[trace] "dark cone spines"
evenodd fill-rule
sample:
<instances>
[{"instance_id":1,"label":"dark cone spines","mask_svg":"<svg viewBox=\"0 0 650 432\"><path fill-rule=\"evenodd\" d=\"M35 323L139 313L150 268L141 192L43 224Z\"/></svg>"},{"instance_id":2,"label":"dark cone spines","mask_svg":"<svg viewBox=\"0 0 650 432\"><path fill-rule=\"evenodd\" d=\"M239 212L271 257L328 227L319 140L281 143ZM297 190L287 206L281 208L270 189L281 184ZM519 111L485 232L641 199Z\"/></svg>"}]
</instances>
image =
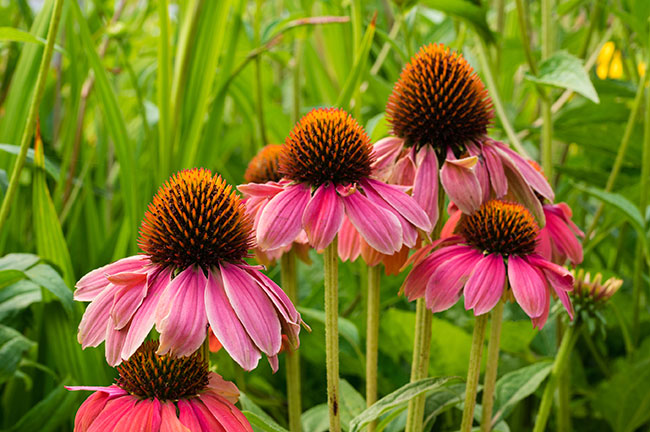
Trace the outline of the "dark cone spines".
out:
<instances>
[{"instance_id":1,"label":"dark cone spines","mask_svg":"<svg viewBox=\"0 0 650 432\"><path fill-rule=\"evenodd\" d=\"M364 130L353 117L343 110L334 108L312 110L295 125L285 143L284 148L280 156L280 173L292 180L305 183L317 187L325 183L344 184L354 183L369 176L371 172L372 150L370 139Z\"/></svg>"},{"instance_id":2,"label":"dark cone spines","mask_svg":"<svg viewBox=\"0 0 650 432\"><path fill-rule=\"evenodd\" d=\"M441 155L446 156L443 151L449 146L456 151L458 157L465 149L465 144L484 135L494 116L491 100L481 80L466 60L459 54L439 43L423 46L419 51L403 69L390 97L386 109L387 119L391 125L394 135L405 139L406 145L419 148L425 145L432 145Z\"/></svg>"},{"instance_id":3,"label":"dark cone spines","mask_svg":"<svg viewBox=\"0 0 650 432\"><path fill-rule=\"evenodd\" d=\"M205 270L221 262L239 262L247 255L252 243L252 223L245 213L244 205L228 184L217 174L213 175L209 170L201 168L179 171L160 188L150 204L141 225L138 243L143 252L149 255L153 262L179 269L184 269L191 265L199 265Z\"/></svg>"},{"instance_id":4,"label":"dark cone spines","mask_svg":"<svg viewBox=\"0 0 650 432\"><path fill-rule=\"evenodd\" d=\"M275 182L281 180L282 176L279 171L279 157L282 150L283 146L279 144L270 144L263 148L251 159L244 175L245 182L254 183L264 183L272 181Z\"/></svg>"},{"instance_id":5,"label":"dark cone spines","mask_svg":"<svg viewBox=\"0 0 650 432\"><path fill-rule=\"evenodd\" d=\"M156 352L158 345L158 341L147 341L129 359L121 363L117 368L119 375L116 382L118 386L132 395L145 399L150 398L155 398L161 401L175 401L182 398L194 397L207 388L209 381L209 373L208 364L203 358L200 351L186 357L157 356Z\"/></svg>"},{"instance_id":6,"label":"dark cone spines","mask_svg":"<svg viewBox=\"0 0 650 432\"><path fill-rule=\"evenodd\" d=\"M477 211L470 215L463 214L455 231L462 235L470 244L487 253L497 253L505 256L514 255L525 255L533 253L535 249L537 236L539 229L531 213L523 205L497 200L492 200L483 204Z\"/></svg>"}]
</instances>

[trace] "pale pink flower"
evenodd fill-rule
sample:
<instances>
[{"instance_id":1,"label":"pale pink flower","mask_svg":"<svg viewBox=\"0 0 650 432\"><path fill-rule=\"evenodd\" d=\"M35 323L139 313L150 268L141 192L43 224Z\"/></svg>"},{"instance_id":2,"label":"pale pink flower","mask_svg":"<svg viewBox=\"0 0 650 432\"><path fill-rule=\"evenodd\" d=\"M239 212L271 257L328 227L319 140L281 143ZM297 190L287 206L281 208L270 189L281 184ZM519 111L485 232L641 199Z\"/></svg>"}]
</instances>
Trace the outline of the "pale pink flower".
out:
<instances>
[{"instance_id":1,"label":"pale pink flower","mask_svg":"<svg viewBox=\"0 0 650 432\"><path fill-rule=\"evenodd\" d=\"M444 238L420 250L410 259L415 265L404 282L403 289L409 300L424 297L428 308L435 312L446 310L455 304L463 293L465 308L479 315L489 312L504 295L507 281L515 300L531 318L535 327L542 328L548 317L552 292L557 295L572 318L573 309L567 293L573 289L573 277L566 269L545 259L535 251L539 229L530 212L520 204L504 202L499 200L490 200L471 215L462 214L454 236Z\"/></svg>"},{"instance_id":2,"label":"pale pink flower","mask_svg":"<svg viewBox=\"0 0 650 432\"><path fill-rule=\"evenodd\" d=\"M239 392L235 384L223 380L221 376L208 370L208 364L198 352L189 357L173 358L166 356L159 357L155 353L157 345L154 341L146 342L131 358L118 367L119 377L116 384L106 387L85 386L65 387L69 390L87 390L94 391L79 408L75 418L75 432L130 432L137 431L160 432L252 432L251 424L234 404L239 400Z\"/></svg>"},{"instance_id":3,"label":"pale pink flower","mask_svg":"<svg viewBox=\"0 0 650 432\"><path fill-rule=\"evenodd\" d=\"M392 254L400 250L404 244L414 245L418 237L418 229L430 232L432 227L428 217L412 197L399 187L386 184L371 177L372 159L370 141L365 132L349 114L339 109L315 109L300 120L287 139L280 157L280 170L286 180L276 183L242 185L239 189L261 201L268 198L256 221L257 244L264 249L275 249L292 244L304 230L312 246L320 251L331 243L347 219L373 248L385 254Z\"/></svg>"},{"instance_id":4,"label":"pale pink flower","mask_svg":"<svg viewBox=\"0 0 650 432\"><path fill-rule=\"evenodd\" d=\"M160 334L159 354L169 353L175 356L187 356L196 351L206 338L208 323L227 351L246 371L255 368L263 352L267 355L273 369L277 370L277 358L282 342L282 334L286 334L293 345L297 347L301 320L300 315L280 287L259 271L259 267L247 265L244 260L252 243L252 225L239 198L221 178L204 169L193 169L178 172L160 189L150 205L141 226L139 242L143 254L125 258L89 273L77 283L74 295L77 301L91 301L79 326L78 340L84 348L106 342L106 357L109 365L116 365L131 356L143 342L154 325Z\"/></svg>"}]
</instances>

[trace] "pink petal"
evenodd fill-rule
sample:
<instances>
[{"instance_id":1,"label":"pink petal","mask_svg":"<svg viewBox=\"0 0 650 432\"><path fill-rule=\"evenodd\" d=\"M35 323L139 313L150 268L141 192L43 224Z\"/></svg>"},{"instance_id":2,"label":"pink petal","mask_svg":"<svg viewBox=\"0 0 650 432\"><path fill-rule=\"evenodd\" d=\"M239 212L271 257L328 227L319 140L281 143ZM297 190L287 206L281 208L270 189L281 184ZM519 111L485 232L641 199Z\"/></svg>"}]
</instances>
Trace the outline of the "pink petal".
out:
<instances>
[{"instance_id":1,"label":"pink petal","mask_svg":"<svg viewBox=\"0 0 650 432\"><path fill-rule=\"evenodd\" d=\"M194 412L190 403L182 399L178 401L179 417L180 422L192 432L203 432L204 430L201 425ZM205 430L205 432L209 432L209 430Z\"/></svg>"},{"instance_id":2,"label":"pink petal","mask_svg":"<svg viewBox=\"0 0 650 432\"><path fill-rule=\"evenodd\" d=\"M224 428L205 405L199 398L194 398L189 400L189 403L197 419L201 425L203 431L208 432L229 432L228 429Z\"/></svg>"},{"instance_id":3,"label":"pink petal","mask_svg":"<svg viewBox=\"0 0 650 432\"><path fill-rule=\"evenodd\" d=\"M104 408L110 397L108 393L98 391L89 396L82 404L77 411L75 418L75 426L74 430L77 432L86 432L91 425ZM71 388L65 387L70 390Z\"/></svg>"},{"instance_id":4,"label":"pink petal","mask_svg":"<svg viewBox=\"0 0 650 432\"><path fill-rule=\"evenodd\" d=\"M585 237L584 233L579 228L572 220L572 211L570 207L564 202L560 202L551 206L560 211L557 213L562 217L566 224L573 230L576 235L580 237Z\"/></svg>"},{"instance_id":5,"label":"pink petal","mask_svg":"<svg viewBox=\"0 0 650 432\"><path fill-rule=\"evenodd\" d=\"M142 303L147 293L148 289L147 275L145 274L140 278L133 278L130 284L119 286L114 296L114 299L110 314L113 321L114 328L117 330L121 329L128 324L133 315Z\"/></svg>"},{"instance_id":6,"label":"pink petal","mask_svg":"<svg viewBox=\"0 0 650 432\"><path fill-rule=\"evenodd\" d=\"M440 238L448 238L453 236L457 225L461 218L463 213L459 210L454 211L456 212L451 213L448 219L445 223L440 234Z\"/></svg>"},{"instance_id":7,"label":"pink petal","mask_svg":"<svg viewBox=\"0 0 650 432\"><path fill-rule=\"evenodd\" d=\"M122 360L121 355L126 337L128 335L129 327L128 325L120 330L115 330L113 322L109 320L106 324L105 356L108 364L114 367L121 363Z\"/></svg>"},{"instance_id":8,"label":"pink petal","mask_svg":"<svg viewBox=\"0 0 650 432\"><path fill-rule=\"evenodd\" d=\"M160 334L160 345L156 354L160 355L169 353L174 356L186 356L191 354L199 348L207 336L207 325L206 308L204 300L207 280L201 269L190 266L172 280L162 295L158 308L166 313L161 312L162 319L156 326Z\"/></svg>"},{"instance_id":9,"label":"pink petal","mask_svg":"<svg viewBox=\"0 0 650 432\"><path fill-rule=\"evenodd\" d=\"M465 285L464 294L465 310L474 309L474 314L478 316L488 312L496 305L502 296L505 283L506 272L502 256L497 254L490 254L483 257L476 265L472 274Z\"/></svg>"},{"instance_id":10,"label":"pink petal","mask_svg":"<svg viewBox=\"0 0 650 432\"><path fill-rule=\"evenodd\" d=\"M110 311L113 303L114 295L117 289L114 284L109 284L90 304L85 311L79 326L79 330L77 338L83 349L90 346L94 347L98 345L106 338L107 323L111 320L110 315Z\"/></svg>"},{"instance_id":11,"label":"pink petal","mask_svg":"<svg viewBox=\"0 0 650 432\"><path fill-rule=\"evenodd\" d=\"M361 244L360 236L348 218L344 218L342 225L339 231L338 242L338 250L339 258L344 262L348 260L355 261L360 254Z\"/></svg>"},{"instance_id":12,"label":"pink petal","mask_svg":"<svg viewBox=\"0 0 650 432\"><path fill-rule=\"evenodd\" d=\"M366 189L372 190L376 196L382 199L386 202L402 216L412 224L426 232L430 232L433 228L428 216L415 199L405 193L398 188L373 179L367 179L362 181L362 186Z\"/></svg>"},{"instance_id":13,"label":"pink petal","mask_svg":"<svg viewBox=\"0 0 650 432\"><path fill-rule=\"evenodd\" d=\"M573 264L576 265L581 263L583 259L583 251L581 243L580 243L572 230L566 223L564 218L557 215L554 211L549 211L547 206L544 206L544 211L546 219L546 224L543 229L547 230L556 246L564 255L568 256Z\"/></svg>"},{"instance_id":14,"label":"pink petal","mask_svg":"<svg viewBox=\"0 0 650 432\"><path fill-rule=\"evenodd\" d=\"M114 275L123 272L133 272L141 269L149 263L149 257L145 255L137 255L125 258L92 271L84 276L77 282L74 294L74 299L78 301L92 301L108 284L107 276Z\"/></svg>"},{"instance_id":15,"label":"pink petal","mask_svg":"<svg viewBox=\"0 0 650 432\"><path fill-rule=\"evenodd\" d=\"M395 161L401 152L404 144L404 140L396 137L386 137L376 142L373 146L373 156L375 157L375 161L373 164L373 169L379 171L389 168L394 165Z\"/></svg>"},{"instance_id":16,"label":"pink petal","mask_svg":"<svg viewBox=\"0 0 650 432\"><path fill-rule=\"evenodd\" d=\"M389 183L397 185L407 185L410 187L412 187L415 181L416 172L416 168L415 164L413 160L410 156L405 156L398 160L393 167L390 175L387 179Z\"/></svg>"},{"instance_id":17,"label":"pink petal","mask_svg":"<svg viewBox=\"0 0 650 432\"><path fill-rule=\"evenodd\" d=\"M490 182L497 199L502 197L508 192L508 183L501 160L497 151L489 144L482 144L481 147L483 157L490 176Z\"/></svg>"},{"instance_id":18,"label":"pink petal","mask_svg":"<svg viewBox=\"0 0 650 432\"><path fill-rule=\"evenodd\" d=\"M65 386L66 389L70 391L91 391L100 392L104 393L108 395L112 398L119 396L127 395L129 393L115 385L105 387L103 386Z\"/></svg>"},{"instance_id":19,"label":"pink petal","mask_svg":"<svg viewBox=\"0 0 650 432\"><path fill-rule=\"evenodd\" d=\"M342 200L337 194L335 186L330 183L328 183L317 188L315 193L310 200L305 209L302 218L302 223L312 246L318 250L322 250L330 244L338 232L343 221L344 211L344 206Z\"/></svg>"},{"instance_id":20,"label":"pink petal","mask_svg":"<svg viewBox=\"0 0 650 432\"><path fill-rule=\"evenodd\" d=\"M539 270L529 264L525 259L513 255L508 258L508 278L515 298L517 302L528 315L532 318L538 317L544 313L544 307L547 301L546 297L549 295L546 287L546 283Z\"/></svg>"},{"instance_id":21,"label":"pink petal","mask_svg":"<svg viewBox=\"0 0 650 432\"><path fill-rule=\"evenodd\" d=\"M281 328L276 311L268 297L255 280L244 270L235 265L225 264L220 265L223 286L229 301L240 321L253 341L261 351L268 355L274 355L279 352L281 345Z\"/></svg>"},{"instance_id":22,"label":"pink petal","mask_svg":"<svg viewBox=\"0 0 650 432\"><path fill-rule=\"evenodd\" d=\"M249 196L254 197L270 198L283 191L284 189L282 185L275 182L269 182L265 183L250 183L238 185L237 188L245 197Z\"/></svg>"},{"instance_id":23,"label":"pink petal","mask_svg":"<svg viewBox=\"0 0 650 432\"><path fill-rule=\"evenodd\" d=\"M545 218L541 203L530 187L521 176L509 159L502 159L504 165L504 169L508 182L509 193L513 195L517 201L518 201L528 209L533 214L541 229L545 224Z\"/></svg>"},{"instance_id":24,"label":"pink petal","mask_svg":"<svg viewBox=\"0 0 650 432\"><path fill-rule=\"evenodd\" d=\"M431 265L431 259L426 259L414 267L407 276L401 288L409 301L424 297L427 284L432 275L435 271L437 267L435 265Z\"/></svg>"},{"instance_id":25,"label":"pink petal","mask_svg":"<svg viewBox=\"0 0 650 432\"><path fill-rule=\"evenodd\" d=\"M252 427L244 415L231 403L225 399L217 395L210 392L206 392L198 397L224 428L227 432L253 432Z\"/></svg>"},{"instance_id":26,"label":"pink petal","mask_svg":"<svg viewBox=\"0 0 650 432\"><path fill-rule=\"evenodd\" d=\"M302 228L302 216L311 196L309 186L302 184L296 184L287 187L284 191L273 197L265 207L260 216L257 229L257 237L258 245L263 249L275 249L279 247L288 245L293 242L300 232Z\"/></svg>"},{"instance_id":27,"label":"pink petal","mask_svg":"<svg viewBox=\"0 0 650 432\"><path fill-rule=\"evenodd\" d=\"M177 416L176 407L173 402L166 402L162 404L161 415L161 423L160 432L192 432L192 430L183 425Z\"/></svg>"},{"instance_id":28,"label":"pink petal","mask_svg":"<svg viewBox=\"0 0 650 432\"><path fill-rule=\"evenodd\" d=\"M151 400L146 399L138 401L128 414L122 417L121 421L115 426L115 431L159 432L161 421L161 406L159 401L155 398Z\"/></svg>"},{"instance_id":29,"label":"pink petal","mask_svg":"<svg viewBox=\"0 0 650 432\"><path fill-rule=\"evenodd\" d=\"M234 404L239 400L240 393L238 389L234 383L229 381L224 380L220 375L214 372L209 372L209 389L213 391L230 402Z\"/></svg>"},{"instance_id":30,"label":"pink petal","mask_svg":"<svg viewBox=\"0 0 650 432\"><path fill-rule=\"evenodd\" d=\"M541 269L546 277L550 285L556 293L572 319L573 319L574 313L573 308L567 293L573 290L574 282L574 276L564 267L548 261L536 255L530 255L525 259L533 266L535 266Z\"/></svg>"},{"instance_id":31,"label":"pink petal","mask_svg":"<svg viewBox=\"0 0 650 432\"><path fill-rule=\"evenodd\" d=\"M103 410L87 430L89 432L112 432L122 418L124 416L128 415L130 411L134 406L138 399L132 396L128 395L108 401Z\"/></svg>"},{"instance_id":32,"label":"pink petal","mask_svg":"<svg viewBox=\"0 0 650 432\"><path fill-rule=\"evenodd\" d=\"M254 345L250 337L242 325L229 301L224 289L220 273L214 270L209 273L208 280L208 284L205 294L205 302L207 315L209 323L215 335L232 358L246 370L253 370L257 365L261 356L259 349Z\"/></svg>"},{"instance_id":33,"label":"pink petal","mask_svg":"<svg viewBox=\"0 0 650 432\"><path fill-rule=\"evenodd\" d=\"M538 193L547 199L552 202L554 199L554 193L548 182L541 173L536 170L529 162L517 153L501 143L499 143L500 145L496 147L500 153L508 156L514 163L518 171L523 177L527 184Z\"/></svg>"},{"instance_id":34,"label":"pink petal","mask_svg":"<svg viewBox=\"0 0 650 432\"><path fill-rule=\"evenodd\" d=\"M479 251L473 248L465 246L463 251L459 248L459 253L455 254L440 264L429 280L427 284L425 296L427 307L434 313L449 309L459 298L461 289L465 284L470 276L475 266L483 256Z\"/></svg>"},{"instance_id":35,"label":"pink petal","mask_svg":"<svg viewBox=\"0 0 650 432\"><path fill-rule=\"evenodd\" d=\"M477 210L481 206L482 196L481 186L473 168L478 160L476 156L460 159L452 159L453 153L444 161L441 171L441 182L450 199L454 202L463 213L470 214Z\"/></svg>"},{"instance_id":36,"label":"pink petal","mask_svg":"<svg viewBox=\"0 0 650 432\"><path fill-rule=\"evenodd\" d=\"M343 198L346 213L352 223L364 239L374 248L380 252L391 255L401 249L402 241L402 229L397 216L375 204L371 200L364 196L359 192L355 192Z\"/></svg>"},{"instance_id":37,"label":"pink petal","mask_svg":"<svg viewBox=\"0 0 650 432\"><path fill-rule=\"evenodd\" d=\"M538 317L532 318L533 327L541 330L547 321L549 315L550 305L550 296L548 295L546 296L545 297L545 303L543 309L543 313Z\"/></svg>"},{"instance_id":38,"label":"pink petal","mask_svg":"<svg viewBox=\"0 0 650 432\"><path fill-rule=\"evenodd\" d=\"M438 161L434 150L429 146L424 146L417 152L417 168L413 188L413 198L417 201L428 216L432 225L435 225L439 217L438 204Z\"/></svg>"}]
</instances>

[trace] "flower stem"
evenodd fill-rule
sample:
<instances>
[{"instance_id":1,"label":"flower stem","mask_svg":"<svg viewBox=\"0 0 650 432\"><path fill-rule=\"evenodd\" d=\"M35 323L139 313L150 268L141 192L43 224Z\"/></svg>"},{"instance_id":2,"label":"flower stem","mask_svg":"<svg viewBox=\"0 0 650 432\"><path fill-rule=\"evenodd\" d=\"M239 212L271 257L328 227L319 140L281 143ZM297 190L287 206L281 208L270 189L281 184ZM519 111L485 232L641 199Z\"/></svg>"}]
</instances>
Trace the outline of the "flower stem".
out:
<instances>
[{"instance_id":1,"label":"flower stem","mask_svg":"<svg viewBox=\"0 0 650 432\"><path fill-rule=\"evenodd\" d=\"M494 393L496 382L499 357L499 350L504 304L501 299L492 311L491 320L491 328L490 337L488 345L487 363L482 396L482 411L481 432L490 432L492 425L492 414L494 402Z\"/></svg>"},{"instance_id":2,"label":"flower stem","mask_svg":"<svg viewBox=\"0 0 650 432\"><path fill-rule=\"evenodd\" d=\"M368 285L367 312L366 345L366 399L367 407L369 407L377 401L377 377L378 355L379 322L380 300L380 291L381 269L380 265L368 266ZM367 430L369 432L374 432L376 427L376 421L369 424Z\"/></svg>"},{"instance_id":3,"label":"flower stem","mask_svg":"<svg viewBox=\"0 0 650 432\"><path fill-rule=\"evenodd\" d=\"M547 383L542 397L533 432L542 432L545 430L552 405L554 393L557 386L558 380L567 364L571 350L575 342L577 333L574 325L567 326L567 327L553 364L550 377Z\"/></svg>"},{"instance_id":4,"label":"flower stem","mask_svg":"<svg viewBox=\"0 0 650 432\"><path fill-rule=\"evenodd\" d=\"M289 428L290 432L301 432L301 385L300 358L299 351L287 351L286 372L288 406ZM292 251L288 251L281 256L281 280L282 286L292 303L297 306L298 302L297 287L297 277L295 253Z\"/></svg>"},{"instance_id":5,"label":"flower stem","mask_svg":"<svg viewBox=\"0 0 650 432\"><path fill-rule=\"evenodd\" d=\"M329 414L330 432L340 432L339 387L339 352L338 329L338 267L337 240L336 237L324 251L324 274L325 296L325 317L326 358L327 380L327 389Z\"/></svg>"},{"instance_id":6,"label":"flower stem","mask_svg":"<svg viewBox=\"0 0 650 432\"><path fill-rule=\"evenodd\" d=\"M476 317L469 360L468 371L465 395L465 400L460 432L470 432L472 428L480 370L485 332L488 319L488 314L484 314Z\"/></svg>"},{"instance_id":7,"label":"flower stem","mask_svg":"<svg viewBox=\"0 0 650 432\"><path fill-rule=\"evenodd\" d=\"M44 92L47 79L47 74L51 60L62 12L63 0L56 0L52 10L47 36L46 44L39 68L36 84L28 113L27 121L22 135L19 153L13 168L11 176L0 211L0 227L3 227L14 199L17 192L21 172L25 162L27 154L34 131L38 114L38 109Z\"/></svg>"},{"instance_id":8,"label":"flower stem","mask_svg":"<svg viewBox=\"0 0 650 432\"><path fill-rule=\"evenodd\" d=\"M416 316L414 346L410 381L411 383L427 377L428 372L432 322L433 314L426 307L426 303L425 299L421 298L416 301ZM406 428L406 432L421 432L425 398L423 394L414 398L409 401Z\"/></svg>"},{"instance_id":9,"label":"flower stem","mask_svg":"<svg viewBox=\"0 0 650 432\"><path fill-rule=\"evenodd\" d=\"M542 131L541 154L542 167L548 179L553 179L553 145L552 141L553 133L553 128L551 107L552 103L550 93L542 90L543 94L540 101L541 105L543 124ZM552 16L552 0L541 0L542 30L542 59L545 60L551 56L553 49Z\"/></svg>"}]
</instances>

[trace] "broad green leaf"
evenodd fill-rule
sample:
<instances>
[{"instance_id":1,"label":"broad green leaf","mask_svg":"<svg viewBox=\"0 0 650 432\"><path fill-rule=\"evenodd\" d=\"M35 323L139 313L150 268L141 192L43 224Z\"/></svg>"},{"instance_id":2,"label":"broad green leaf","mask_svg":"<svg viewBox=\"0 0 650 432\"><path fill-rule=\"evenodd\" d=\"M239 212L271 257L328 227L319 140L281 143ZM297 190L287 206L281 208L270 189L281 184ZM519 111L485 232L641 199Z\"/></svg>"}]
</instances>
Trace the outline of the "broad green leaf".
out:
<instances>
[{"instance_id":1,"label":"broad green leaf","mask_svg":"<svg viewBox=\"0 0 650 432\"><path fill-rule=\"evenodd\" d=\"M317 432L325 432L329 430L329 409L327 404L320 404L310 408L301 415L301 421L302 429L306 431Z\"/></svg>"},{"instance_id":2,"label":"broad green leaf","mask_svg":"<svg viewBox=\"0 0 650 432\"><path fill-rule=\"evenodd\" d=\"M0 270L10 269L19 270L25 270L30 267L37 263L40 259L37 255L25 253L12 253L4 256L0 259Z\"/></svg>"},{"instance_id":3,"label":"broad green leaf","mask_svg":"<svg viewBox=\"0 0 650 432\"><path fill-rule=\"evenodd\" d=\"M26 276L31 280L44 288L53 294L61 303L68 314L72 314L74 304L71 290L56 271L50 266L46 264L39 264L25 271Z\"/></svg>"},{"instance_id":4,"label":"broad green leaf","mask_svg":"<svg viewBox=\"0 0 650 432\"><path fill-rule=\"evenodd\" d=\"M339 330L339 334L351 344L358 347L360 344L360 339L358 330L352 322L340 316L338 321ZM309 323L309 320L315 320L325 325L325 315L324 311L309 308L299 307L298 309L307 323Z\"/></svg>"},{"instance_id":5,"label":"broad green leaf","mask_svg":"<svg viewBox=\"0 0 650 432\"><path fill-rule=\"evenodd\" d=\"M582 95L596 103L599 103L599 98L588 75L585 71L581 60L565 51L558 51L539 65L539 71L537 76L527 74L526 79L535 83L553 86L572 90Z\"/></svg>"},{"instance_id":6,"label":"broad green leaf","mask_svg":"<svg viewBox=\"0 0 650 432\"><path fill-rule=\"evenodd\" d=\"M240 393L239 401L243 409L255 415L262 421L275 428L271 430L282 430L282 428L266 413L256 404L244 393ZM254 427L254 430L261 430L258 428Z\"/></svg>"},{"instance_id":7,"label":"broad green leaf","mask_svg":"<svg viewBox=\"0 0 650 432\"><path fill-rule=\"evenodd\" d=\"M41 38L37 37L26 31L11 27L0 27L0 41L23 42L33 43L45 45L45 41Z\"/></svg>"},{"instance_id":8,"label":"broad green leaf","mask_svg":"<svg viewBox=\"0 0 650 432\"><path fill-rule=\"evenodd\" d=\"M9 269L6 270L0 270L0 288L7 286L25 277L24 273L19 270Z\"/></svg>"},{"instance_id":9,"label":"broad green leaf","mask_svg":"<svg viewBox=\"0 0 650 432\"><path fill-rule=\"evenodd\" d=\"M424 430L430 430L437 416L442 412L447 409L463 402L465 393L465 384L459 384L443 388L427 397L425 404L425 409Z\"/></svg>"},{"instance_id":10,"label":"broad green leaf","mask_svg":"<svg viewBox=\"0 0 650 432\"><path fill-rule=\"evenodd\" d=\"M340 401L339 406L341 418L341 422L345 430L348 430L347 426L353 418L357 417L362 411L366 409L366 403L364 397L359 394L354 387L342 378L339 385L340 389Z\"/></svg>"},{"instance_id":11,"label":"broad green leaf","mask_svg":"<svg viewBox=\"0 0 650 432\"><path fill-rule=\"evenodd\" d=\"M10 327L0 324L0 384L11 378L15 372L22 357L25 352L36 344L22 335L22 334Z\"/></svg>"},{"instance_id":12,"label":"broad green leaf","mask_svg":"<svg viewBox=\"0 0 650 432\"><path fill-rule=\"evenodd\" d=\"M28 280L21 280L0 290L0 322L12 317L31 305L42 301L42 291L40 286Z\"/></svg>"},{"instance_id":13,"label":"broad green leaf","mask_svg":"<svg viewBox=\"0 0 650 432\"><path fill-rule=\"evenodd\" d=\"M493 424L497 423L505 417L511 408L515 406L518 402L527 397L534 392L549 374L552 367L552 362L539 362L508 373L499 379L496 385L494 409Z\"/></svg>"},{"instance_id":14,"label":"broad green leaf","mask_svg":"<svg viewBox=\"0 0 650 432\"><path fill-rule=\"evenodd\" d=\"M638 207L622 195L617 193L608 192L594 187L586 187L576 183L574 186L622 212L633 226L639 231L643 232L645 224L644 219Z\"/></svg>"},{"instance_id":15,"label":"broad green leaf","mask_svg":"<svg viewBox=\"0 0 650 432\"><path fill-rule=\"evenodd\" d=\"M58 179L60 174L60 168L56 164L46 157L44 159L44 166L47 173L54 179ZM0 150L1 150L13 155L18 155L20 150L19 146L15 145L8 144L4 144L0 143ZM33 165L34 163L34 149L28 149L26 159L26 163Z\"/></svg>"},{"instance_id":16,"label":"broad green leaf","mask_svg":"<svg viewBox=\"0 0 650 432\"><path fill-rule=\"evenodd\" d=\"M250 411L243 411L243 413L249 421L254 431L265 432L288 432L286 429L279 426L275 423L268 423L266 419Z\"/></svg>"},{"instance_id":17,"label":"broad green leaf","mask_svg":"<svg viewBox=\"0 0 650 432\"><path fill-rule=\"evenodd\" d=\"M70 414L79 403L79 399L83 396L81 392L76 392L68 391L62 384L53 389L45 398L33 406L9 431L13 432L24 431L33 431L46 432L60 430L60 428L70 420Z\"/></svg>"},{"instance_id":18,"label":"broad green leaf","mask_svg":"<svg viewBox=\"0 0 650 432\"><path fill-rule=\"evenodd\" d=\"M447 14L461 19L472 25L476 32L487 42L492 42L494 38L486 20L486 10L480 6L468 0L421 0L419 3L425 6L442 11Z\"/></svg>"},{"instance_id":19,"label":"broad green leaf","mask_svg":"<svg viewBox=\"0 0 650 432\"><path fill-rule=\"evenodd\" d=\"M433 377L406 384L378 401L370 407L365 410L350 422L350 432L356 432L361 430L366 425L391 410L406 405L413 398L421 394L431 391L441 391L447 383L461 379L457 377Z\"/></svg>"}]
</instances>

